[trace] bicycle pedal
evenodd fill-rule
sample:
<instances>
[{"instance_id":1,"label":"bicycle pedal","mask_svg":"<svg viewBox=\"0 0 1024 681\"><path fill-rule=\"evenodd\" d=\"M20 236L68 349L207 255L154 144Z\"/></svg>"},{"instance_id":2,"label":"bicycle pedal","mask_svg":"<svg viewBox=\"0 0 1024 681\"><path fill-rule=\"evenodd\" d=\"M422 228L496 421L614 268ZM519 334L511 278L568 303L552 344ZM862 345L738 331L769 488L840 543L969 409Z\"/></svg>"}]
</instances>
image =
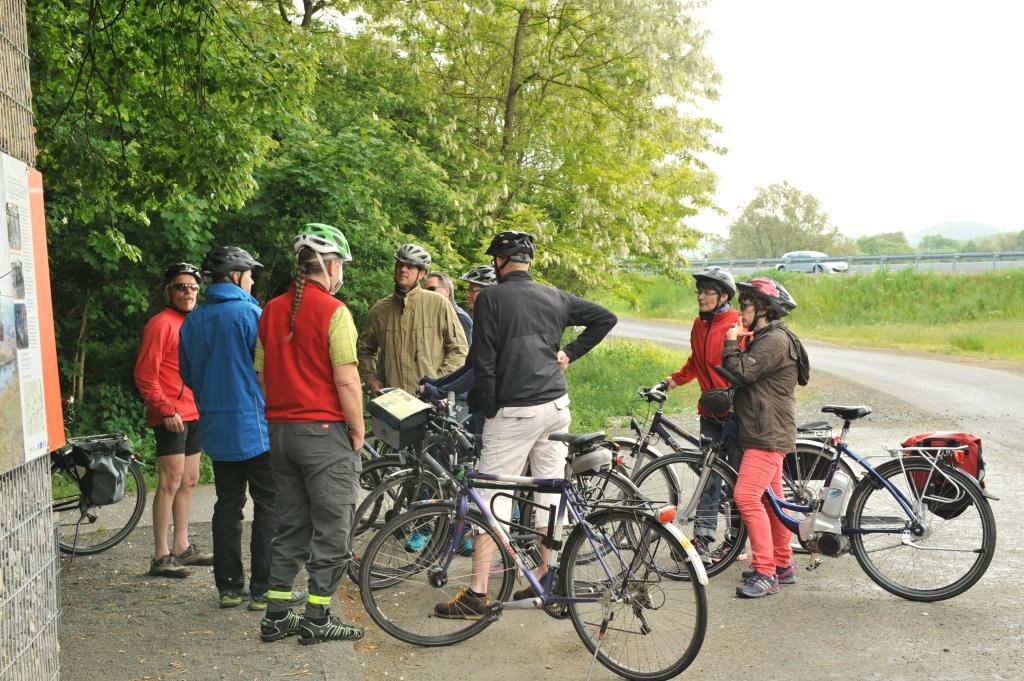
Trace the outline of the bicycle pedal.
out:
<instances>
[{"instance_id":1,"label":"bicycle pedal","mask_svg":"<svg viewBox=\"0 0 1024 681\"><path fill-rule=\"evenodd\" d=\"M487 611L484 617L488 623L492 623L498 620L501 616L503 612L502 604L498 603L494 603L488 607Z\"/></svg>"}]
</instances>

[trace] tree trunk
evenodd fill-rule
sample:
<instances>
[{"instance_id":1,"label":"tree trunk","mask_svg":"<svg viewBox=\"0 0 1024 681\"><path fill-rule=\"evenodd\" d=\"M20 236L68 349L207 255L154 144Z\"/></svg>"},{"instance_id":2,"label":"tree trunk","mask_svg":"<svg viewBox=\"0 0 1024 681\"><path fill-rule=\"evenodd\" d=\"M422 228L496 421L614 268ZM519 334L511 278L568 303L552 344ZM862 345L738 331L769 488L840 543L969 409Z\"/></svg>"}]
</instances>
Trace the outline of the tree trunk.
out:
<instances>
[{"instance_id":1,"label":"tree trunk","mask_svg":"<svg viewBox=\"0 0 1024 681\"><path fill-rule=\"evenodd\" d=\"M522 49L526 28L532 14L531 10L527 8L522 8L519 13L517 28L513 46L511 73L505 103L504 121L501 150L503 158L507 161L510 153L510 147L514 130L514 119L516 100L521 85L520 78L520 70L522 54Z\"/></svg>"},{"instance_id":2,"label":"tree trunk","mask_svg":"<svg viewBox=\"0 0 1024 681\"><path fill-rule=\"evenodd\" d=\"M90 308L93 292L89 291L86 295L82 308L79 331L76 344L75 365L75 374L73 380L73 391L75 400L81 403L84 398L84 374L86 354L86 348L85 341L87 337L88 321Z\"/></svg>"}]
</instances>

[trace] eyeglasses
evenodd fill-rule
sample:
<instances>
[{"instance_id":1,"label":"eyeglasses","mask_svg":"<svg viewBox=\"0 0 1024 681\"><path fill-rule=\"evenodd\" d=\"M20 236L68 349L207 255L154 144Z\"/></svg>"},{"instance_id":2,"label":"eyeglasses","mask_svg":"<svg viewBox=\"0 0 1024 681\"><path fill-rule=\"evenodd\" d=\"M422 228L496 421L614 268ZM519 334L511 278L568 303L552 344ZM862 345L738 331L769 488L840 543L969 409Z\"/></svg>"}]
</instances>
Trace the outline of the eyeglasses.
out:
<instances>
[{"instance_id":1,"label":"eyeglasses","mask_svg":"<svg viewBox=\"0 0 1024 681\"><path fill-rule=\"evenodd\" d=\"M423 288L425 288L425 290L435 292L441 290L443 290L443 287L433 286L428 286Z\"/></svg>"},{"instance_id":2,"label":"eyeglasses","mask_svg":"<svg viewBox=\"0 0 1024 681\"><path fill-rule=\"evenodd\" d=\"M714 296L719 295L719 291L712 289L697 289L695 293L699 296L701 295L708 296Z\"/></svg>"},{"instance_id":3,"label":"eyeglasses","mask_svg":"<svg viewBox=\"0 0 1024 681\"><path fill-rule=\"evenodd\" d=\"M755 303L753 301L747 300L741 300L740 303L741 310L746 308L749 307L755 307Z\"/></svg>"},{"instance_id":4,"label":"eyeglasses","mask_svg":"<svg viewBox=\"0 0 1024 681\"><path fill-rule=\"evenodd\" d=\"M198 284L186 283L176 283L171 286L172 290L180 292L193 291L197 291L201 288Z\"/></svg>"}]
</instances>

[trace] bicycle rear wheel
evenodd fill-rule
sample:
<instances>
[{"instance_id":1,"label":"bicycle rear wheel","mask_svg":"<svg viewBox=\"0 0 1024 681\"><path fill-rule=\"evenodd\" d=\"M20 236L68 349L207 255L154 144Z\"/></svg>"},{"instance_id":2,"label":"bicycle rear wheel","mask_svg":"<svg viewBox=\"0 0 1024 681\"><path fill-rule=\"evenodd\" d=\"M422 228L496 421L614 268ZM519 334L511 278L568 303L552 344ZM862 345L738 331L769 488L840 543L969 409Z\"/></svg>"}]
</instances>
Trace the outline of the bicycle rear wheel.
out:
<instances>
[{"instance_id":1,"label":"bicycle rear wheel","mask_svg":"<svg viewBox=\"0 0 1024 681\"><path fill-rule=\"evenodd\" d=\"M699 583L685 553L671 533L646 513L621 510L609 510L593 514L573 530L566 542L560 570L560 586L565 596L596 599L592 601L569 603L568 612L574 627L584 644L605 667L626 678L659 681L677 676L692 663L701 649L707 627L707 607L705 587ZM688 579L681 580L674 576L686 572ZM601 555L600 562L588 557ZM672 564L671 575L664 568Z\"/></svg>"},{"instance_id":2,"label":"bicycle rear wheel","mask_svg":"<svg viewBox=\"0 0 1024 681\"><path fill-rule=\"evenodd\" d=\"M672 492L665 487L665 481L671 479L678 484L678 514L675 522L685 535L695 541L700 537L710 557L704 560L708 577L719 574L730 566L743 550L748 533L733 500L736 481L736 474L717 460L712 468L712 474L703 491L697 489L702 469L701 454L683 452L666 456L647 466L641 471L636 481L642 495L652 501L671 504ZM689 517L684 517L684 511L695 496L698 502ZM710 556L713 552L718 561L711 562ZM685 572L679 576L685 578Z\"/></svg>"},{"instance_id":3,"label":"bicycle rear wheel","mask_svg":"<svg viewBox=\"0 0 1024 681\"><path fill-rule=\"evenodd\" d=\"M472 558L456 554L445 571L443 565L455 542L461 541L461 537L453 537L452 528L456 515L454 502L439 502L417 507L388 522L369 544L363 557L360 579L360 592L365 609L375 623L391 636L407 643L424 646L445 646L470 638L486 628L495 618L486 615L477 619L450 619L438 617L433 609L436 604L449 601L460 591L469 587L472 570ZM515 564L478 512L471 510L466 517L467 523L483 529L497 546L498 564L491 568L488 592L489 603L507 601L515 584ZM421 551L411 553L406 547L407 539L414 533L430 534L430 539Z\"/></svg>"},{"instance_id":4,"label":"bicycle rear wheel","mask_svg":"<svg viewBox=\"0 0 1024 681\"><path fill-rule=\"evenodd\" d=\"M912 528L910 520L893 495L869 475L865 476L853 491L847 514L847 527L852 530L851 549L861 566L870 578L884 589L898 596L914 601L939 601L959 595L975 584L984 574L993 557L996 544L996 527L990 505L975 481L959 470L943 466L940 473L928 462L915 457L885 462L876 471L904 495L912 504L922 523L922 528Z\"/></svg>"},{"instance_id":5,"label":"bicycle rear wheel","mask_svg":"<svg viewBox=\"0 0 1024 681\"><path fill-rule=\"evenodd\" d=\"M136 527L145 509L147 491L144 474L140 464L134 460L130 463L125 480L125 494L122 500L114 504L99 506L92 503L80 487L86 468L76 465L69 457L64 457L52 467L51 476L54 518L57 529L58 548L61 552L71 555L91 555L110 549L125 539Z\"/></svg>"}]
</instances>

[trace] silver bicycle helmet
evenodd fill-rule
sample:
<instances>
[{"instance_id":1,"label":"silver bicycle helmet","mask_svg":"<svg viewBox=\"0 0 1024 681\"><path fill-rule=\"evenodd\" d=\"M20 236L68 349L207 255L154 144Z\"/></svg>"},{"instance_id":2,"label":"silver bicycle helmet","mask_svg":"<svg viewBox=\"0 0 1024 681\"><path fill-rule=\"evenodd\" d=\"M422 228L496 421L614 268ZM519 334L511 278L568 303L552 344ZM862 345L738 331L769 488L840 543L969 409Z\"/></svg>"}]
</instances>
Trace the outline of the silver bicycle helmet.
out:
<instances>
[{"instance_id":1,"label":"silver bicycle helmet","mask_svg":"<svg viewBox=\"0 0 1024 681\"><path fill-rule=\"evenodd\" d=\"M459 279L484 287L498 284L494 268L490 265L477 267L463 274Z\"/></svg>"},{"instance_id":2,"label":"silver bicycle helmet","mask_svg":"<svg viewBox=\"0 0 1024 681\"><path fill-rule=\"evenodd\" d=\"M396 261L415 266L422 270L429 270L431 262L431 255L422 247L412 243L407 243L398 248L394 256Z\"/></svg>"}]
</instances>

